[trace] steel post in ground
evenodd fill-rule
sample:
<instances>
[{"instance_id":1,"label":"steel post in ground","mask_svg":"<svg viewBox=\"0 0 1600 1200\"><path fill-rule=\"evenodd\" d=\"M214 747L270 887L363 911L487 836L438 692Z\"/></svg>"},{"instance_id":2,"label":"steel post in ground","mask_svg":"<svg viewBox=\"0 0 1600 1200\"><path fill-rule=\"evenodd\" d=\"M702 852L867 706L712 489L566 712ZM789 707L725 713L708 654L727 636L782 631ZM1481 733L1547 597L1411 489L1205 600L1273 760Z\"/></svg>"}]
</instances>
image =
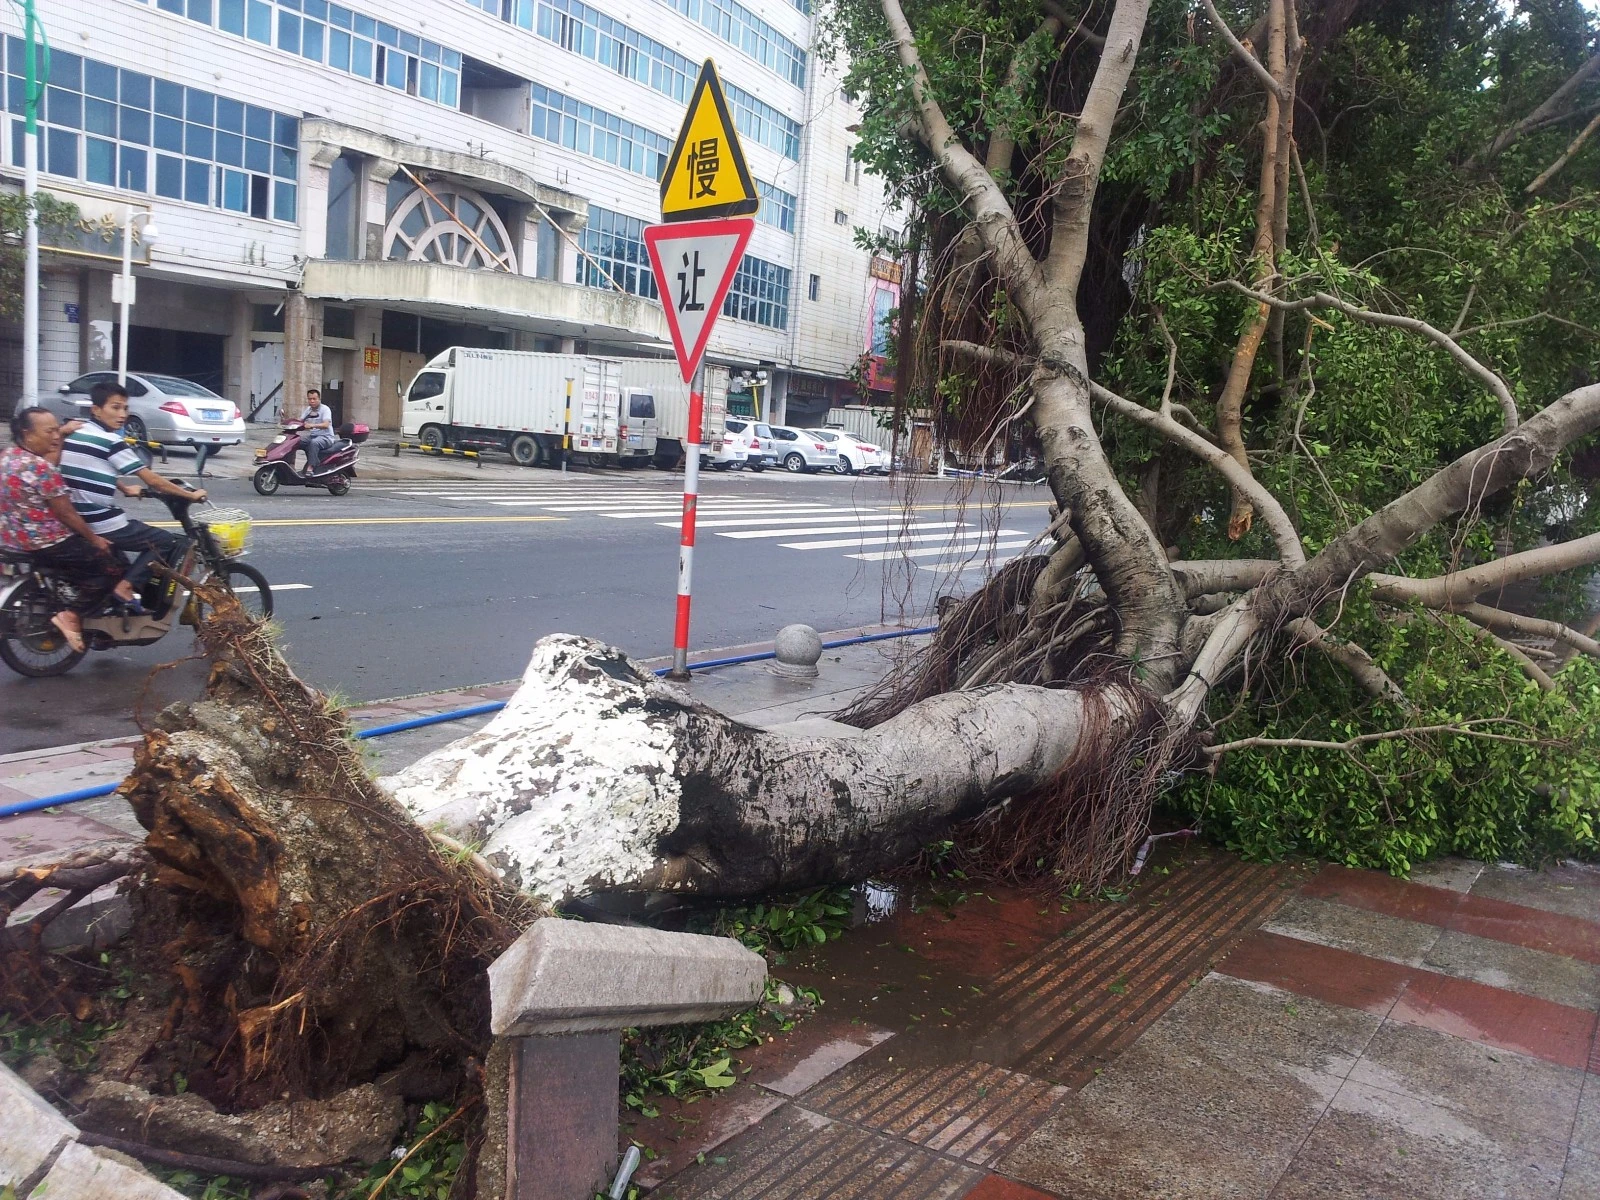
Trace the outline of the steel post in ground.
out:
<instances>
[{"instance_id":1,"label":"steel post in ground","mask_svg":"<svg viewBox=\"0 0 1600 1200\"><path fill-rule=\"evenodd\" d=\"M695 542L700 462L704 416L704 365L697 369L691 386L686 453L682 522L673 659L673 666L667 678L686 682L690 677L687 663L688 653L694 546Z\"/></svg>"}]
</instances>

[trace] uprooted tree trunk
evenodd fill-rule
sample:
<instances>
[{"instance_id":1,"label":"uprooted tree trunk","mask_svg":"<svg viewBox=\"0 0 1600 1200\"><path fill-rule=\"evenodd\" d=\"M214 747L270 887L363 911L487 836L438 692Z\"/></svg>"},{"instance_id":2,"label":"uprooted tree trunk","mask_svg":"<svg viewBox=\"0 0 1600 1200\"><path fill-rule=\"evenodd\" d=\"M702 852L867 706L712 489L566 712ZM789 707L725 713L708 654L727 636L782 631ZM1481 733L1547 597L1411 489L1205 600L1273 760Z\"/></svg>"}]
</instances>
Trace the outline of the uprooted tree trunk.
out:
<instances>
[{"instance_id":1,"label":"uprooted tree trunk","mask_svg":"<svg viewBox=\"0 0 1600 1200\"><path fill-rule=\"evenodd\" d=\"M158 715L121 790L148 831L145 847L153 863L137 889L135 933L141 965L154 977L178 981L151 1053L181 1046L190 1084L220 1105L249 1108L280 1095L327 1096L390 1070L460 1081L464 1064L488 1046L485 967L533 916L534 906L499 882L480 860L414 824L370 778L340 710L294 676L267 637L230 598L219 595L200 635L213 662L204 700L174 705Z\"/></svg>"}]
</instances>

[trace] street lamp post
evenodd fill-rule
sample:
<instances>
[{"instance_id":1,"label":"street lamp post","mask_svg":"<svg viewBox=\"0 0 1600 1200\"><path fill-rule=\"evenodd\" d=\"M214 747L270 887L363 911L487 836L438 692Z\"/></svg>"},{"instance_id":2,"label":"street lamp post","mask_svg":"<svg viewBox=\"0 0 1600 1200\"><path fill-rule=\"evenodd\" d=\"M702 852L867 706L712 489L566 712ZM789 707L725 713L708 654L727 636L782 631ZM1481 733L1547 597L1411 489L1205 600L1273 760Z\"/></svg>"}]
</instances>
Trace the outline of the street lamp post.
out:
<instances>
[{"instance_id":1,"label":"street lamp post","mask_svg":"<svg viewBox=\"0 0 1600 1200\"><path fill-rule=\"evenodd\" d=\"M135 282L132 272L132 246L138 221L152 222L153 214L149 212L136 212L131 205L126 207L123 225L122 268L119 283L120 322L118 344L118 383L126 386L128 344L130 331L130 309L134 301ZM147 249L155 244L160 233L154 223L146 223L142 231L141 240Z\"/></svg>"},{"instance_id":2,"label":"street lamp post","mask_svg":"<svg viewBox=\"0 0 1600 1200\"><path fill-rule=\"evenodd\" d=\"M37 44L44 32L35 10L35 0L19 0L23 11L25 74L24 195L26 212L23 344L23 404L37 402L39 387L40 287L39 274L39 234L36 202L38 186L38 110L44 82L38 78ZM48 76L48 47L45 71Z\"/></svg>"}]
</instances>

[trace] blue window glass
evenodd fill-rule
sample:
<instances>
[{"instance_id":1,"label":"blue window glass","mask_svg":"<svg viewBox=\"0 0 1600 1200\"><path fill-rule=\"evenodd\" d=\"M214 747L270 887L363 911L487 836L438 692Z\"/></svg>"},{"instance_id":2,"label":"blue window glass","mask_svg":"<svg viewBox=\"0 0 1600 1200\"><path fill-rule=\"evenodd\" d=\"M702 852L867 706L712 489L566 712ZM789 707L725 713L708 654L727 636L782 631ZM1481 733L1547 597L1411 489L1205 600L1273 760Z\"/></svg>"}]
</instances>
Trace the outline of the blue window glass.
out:
<instances>
[{"instance_id":1,"label":"blue window glass","mask_svg":"<svg viewBox=\"0 0 1600 1200\"><path fill-rule=\"evenodd\" d=\"M216 127L220 130L236 133L242 133L244 129L244 118L245 106L241 101L218 97L216 109Z\"/></svg>"},{"instance_id":2,"label":"blue window glass","mask_svg":"<svg viewBox=\"0 0 1600 1200\"><path fill-rule=\"evenodd\" d=\"M188 0L187 16L192 20L207 25L211 25L212 9L212 0Z\"/></svg>"},{"instance_id":3,"label":"blue window glass","mask_svg":"<svg viewBox=\"0 0 1600 1200\"><path fill-rule=\"evenodd\" d=\"M247 35L250 39L262 44L270 45L272 41L272 8L263 0L249 0Z\"/></svg>"},{"instance_id":4,"label":"blue window glass","mask_svg":"<svg viewBox=\"0 0 1600 1200\"><path fill-rule=\"evenodd\" d=\"M221 170L221 194L220 203L223 208L238 212L248 212L248 201L249 197L248 176L239 171Z\"/></svg>"},{"instance_id":5,"label":"blue window glass","mask_svg":"<svg viewBox=\"0 0 1600 1200\"><path fill-rule=\"evenodd\" d=\"M274 122L273 137L277 144L284 146L297 147L299 138L298 118L275 113Z\"/></svg>"},{"instance_id":6,"label":"blue window glass","mask_svg":"<svg viewBox=\"0 0 1600 1200\"><path fill-rule=\"evenodd\" d=\"M441 78L439 102L453 109L458 106L458 88L459 76L454 73L444 73Z\"/></svg>"},{"instance_id":7,"label":"blue window glass","mask_svg":"<svg viewBox=\"0 0 1600 1200\"><path fill-rule=\"evenodd\" d=\"M45 168L49 173L74 179L78 177L78 163L80 135L73 130L51 128L47 129Z\"/></svg>"},{"instance_id":8,"label":"blue window glass","mask_svg":"<svg viewBox=\"0 0 1600 1200\"><path fill-rule=\"evenodd\" d=\"M327 62L329 66L342 71L349 71L351 63L350 55L351 47L351 39L349 33L336 29L330 29L328 36L328 45Z\"/></svg>"},{"instance_id":9,"label":"blue window glass","mask_svg":"<svg viewBox=\"0 0 1600 1200\"><path fill-rule=\"evenodd\" d=\"M394 26L379 22L378 27L377 40L385 46L394 47L399 46L399 32Z\"/></svg>"},{"instance_id":10,"label":"blue window glass","mask_svg":"<svg viewBox=\"0 0 1600 1200\"><path fill-rule=\"evenodd\" d=\"M407 89L409 59L404 54L388 47L385 56L384 81L386 85L403 91Z\"/></svg>"},{"instance_id":11,"label":"blue window glass","mask_svg":"<svg viewBox=\"0 0 1600 1200\"><path fill-rule=\"evenodd\" d=\"M106 185L115 185L116 146L113 142L89 136L85 141L85 177L88 182Z\"/></svg>"},{"instance_id":12,"label":"blue window glass","mask_svg":"<svg viewBox=\"0 0 1600 1200\"><path fill-rule=\"evenodd\" d=\"M185 7L184 0L157 0L157 6L162 10L175 13L179 15L184 15Z\"/></svg>"},{"instance_id":13,"label":"blue window glass","mask_svg":"<svg viewBox=\"0 0 1600 1200\"><path fill-rule=\"evenodd\" d=\"M437 63L441 61L442 49L438 44L430 41L425 40L421 43L422 47L421 56L425 61Z\"/></svg>"},{"instance_id":14,"label":"blue window glass","mask_svg":"<svg viewBox=\"0 0 1600 1200\"><path fill-rule=\"evenodd\" d=\"M323 58L324 25L309 20L304 23L301 50L302 56L313 61L321 62Z\"/></svg>"},{"instance_id":15,"label":"blue window glass","mask_svg":"<svg viewBox=\"0 0 1600 1200\"><path fill-rule=\"evenodd\" d=\"M152 80L150 76L122 69L120 73L120 98L123 105L149 110L151 107Z\"/></svg>"},{"instance_id":16,"label":"blue window glass","mask_svg":"<svg viewBox=\"0 0 1600 1200\"><path fill-rule=\"evenodd\" d=\"M218 27L226 32L241 36L245 34L245 0L219 0L218 17Z\"/></svg>"},{"instance_id":17,"label":"blue window glass","mask_svg":"<svg viewBox=\"0 0 1600 1200\"><path fill-rule=\"evenodd\" d=\"M90 98L85 101L84 128L89 132L115 138L117 132L117 106L109 101Z\"/></svg>"},{"instance_id":18,"label":"blue window glass","mask_svg":"<svg viewBox=\"0 0 1600 1200\"><path fill-rule=\"evenodd\" d=\"M300 45L301 19L292 13L280 10L278 17L277 44L279 49L292 53L299 53Z\"/></svg>"},{"instance_id":19,"label":"blue window glass","mask_svg":"<svg viewBox=\"0 0 1600 1200\"><path fill-rule=\"evenodd\" d=\"M328 6L325 0L304 0L304 10L306 17L321 20L326 19L328 12Z\"/></svg>"},{"instance_id":20,"label":"blue window glass","mask_svg":"<svg viewBox=\"0 0 1600 1200\"><path fill-rule=\"evenodd\" d=\"M369 80L373 78L374 71L373 58L373 44L363 39L354 39L351 48L351 63L350 70L352 74L358 77Z\"/></svg>"},{"instance_id":21,"label":"blue window glass","mask_svg":"<svg viewBox=\"0 0 1600 1200\"><path fill-rule=\"evenodd\" d=\"M48 89L48 119L53 124L75 128L81 128L83 119L81 94L53 86Z\"/></svg>"},{"instance_id":22,"label":"blue window glass","mask_svg":"<svg viewBox=\"0 0 1600 1200\"><path fill-rule=\"evenodd\" d=\"M149 146L151 139L151 117L148 112L124 106L120 111L120 136L123 141Z\"/></svg>"},{"instance_id":23,"label":"blue window glass","mask_svg":"<svg viewBox=\"0 0 1600 1200\"><path fill-rule=\"evenodd\" d=\"M426 99L437 101L439 97L439 69L437 65L424 61L421 65L419 85L419 94Z\"/></svg>"},{"instance_id":24,"label":"blue window glass","mask_svg":"<svg viewBox=\"0 0 1600 1200\"><path fill-rule=\"evenodd\" d=\"M185 152L189 157L196 158L212 159L214 155L214 133L208 126L186 125Z\"/></svg>"},{"instance_id":25,"label":"blue window glass","mask_svg":"<svg viewBox=\"0 0 1600 1200\"><path fill-rule=\"evenodd\" d=\"M155 85L155 111L164 115L181 118L184 114L183 87L164 80L156 80Z\"/></svg>"},{"instance_id":26,"label":"blue window glass","mask_svg":"<svg viewBox=\"0 0 1600 1200\"><path fill-rule=\"evenodd\" d=\"M186 161L184 165L184 199L191 203L206 205L211 203L211 184L213 169L209 163L193 161Z\"/></svg>"},{"instance_id":27,"label":"blue window glass","mask_svg":"<svg viewBox=\"0 0 1600 1200\"><path fill-rule=\"evenodd\" d=\"M155 118L154 143L158 149L181 152L183 148L183 123L173 118L159 116Z\"/></svg>"},{"instance_id":28,"label":"blue window glass","mask_svg":"<svg viewBox=\"0 0 1600 1200\"><path fill-rule=\"evenodd\" d=\"M12 160L14 164L20 167L24 164L26 132L24 120L18 119L11 122Z\"/></svg>"},{"instance_id":29,"label":"blue window glass","mask_svg":"<svg viewBox=\"0 0 1600 1200\"><path fill-rule=\"evenodd\" d=\"M268 174L271 167L271 147L269 143L253 139L247 139L245 145L245 166L250 170Z\"/></svg>"},{"instance_id":30,"label":"blue window glass","mask_svg":"<svg viewBox=\"0 0 1600 1200\"><path fill-rule=\"evenodd\" d=\"M268 110L253 105L246 108L246 117L245 132L249 137L270 141L272 136L272 113Z\"/></svg>"},{"instance_id":31,"label":"blue window glass","mask_svg":"<svg viewBox=\"0 0 1600 1200\"><path fill-rule=\"evenodd\" d=\"M447 69L454 71L459 71L462 64L462 59L460 53L447 48L444 53L443 64Z\"/></svg>"},{"instance_id":32,"label":"blue window glass","mask_svg":"<svg viewBox=\"0 0 1600 1200\"><path fill-rule=\"evenodd\" d=\"M296 219L296 204L297 190L295 185L280 180L274 184L274 195L273 216L276 220L293 223Z\"/></svg>"},{"instance_id":33,"label":"blue window glass","mask_svg":"<svg viewBox=\"0 0 1600 1200\"><path fill-rule=\"evenodd\" d=\"M148 153L143 149L122 145L119 152L119 186L129 190L143 192L148 189L147 175L148 165Z\"/></svg>"},{"instance_id":34,"label":"blue window glass","mask_svg":"<svg viewBox=\"0 0 1600 1200\"><path fill-rule=\"evenodd\" d=\"M216 158L218 162L237 167L243 165L244 139L240 135L218 131L216 138Z\"/></svg>"},{"instance_id":35,"label":"blue window glass","mask_svg":"<svg viewBox=\"0 0 1600 1200\"><path fill-rule=\"evenodd\" d=\"M83 60L80 56L59 51L53 51L50 60L50 82L56 86L75 91L81 91L83 82Z\"/></svg>"},{"instance_id":36,"label":"blue window glass","mask_svg":"<svg viewBox=\"0 0 1600 1200\"><path fill-rule=\"evenodd\" d=\"M7 79L7 107L11 112L25 112L26 104L25 90L26 92L25 79L10 75Z\"/></svg>"},{"instance_id":37,"label":"blue window glass","mask_svg":"<svg viewBox=\"0 0 1600 1200\"><path fill-rule=\"evenodd\" d=\"M215 115L215 97L208 93L195 89L189 89L186 96L185 117L191 123L209 126L214 125Z\"/></svg>"},{"instance_id":38,"label":"blue window glass","mask_svg":"<svg viewBox=\"0 0 1600 1200\"><path fill-rule=\"evenodd\" d=\"M352 28L352 11L335 4L328 6L328 20L331 25L341 29L348 30Z\"/></svg>"},{"instance_id":39,"label":"blue window glass","mask_svg":"<svg viewBox=\"0 0 1600 1200\"><path fill-rule=\"evenodd\" d=\"M400 48L408 54L418 56L421 52L421 42L419 36L401 30L400 37Z\"/></svg>"},{"instance_id":40,"label":"blue window glass","mask_svg":"<svg viewBox=\"0 0 1600 1200\"><path fill-rule=\"evenodd\" d=\"M110 65L91 60L85 63L84 91L86 95L114 101L118 95L118 70Z\"/></svg>"},{"instance_id":41,"label":"blue window glass","mask_svg":"<svg viewBox=\"0 0 1600 1200\"><path fill-rule=\"evenodd\" d=\"M293 180L297 175L297 151L279 147L275 147L273 153L273 174L281 178Z\"/></svg>"},{"instance_id":42,"label":"blue window glass","mask_svg":"<svg viewBox=\"0 0 1600 1200\"><path fill-rule=\"evenodd\" d=\"M357 13L354 17L354 32L370 40L376 38L376 23L374 19Z\"/></svg>"}]
</instances>

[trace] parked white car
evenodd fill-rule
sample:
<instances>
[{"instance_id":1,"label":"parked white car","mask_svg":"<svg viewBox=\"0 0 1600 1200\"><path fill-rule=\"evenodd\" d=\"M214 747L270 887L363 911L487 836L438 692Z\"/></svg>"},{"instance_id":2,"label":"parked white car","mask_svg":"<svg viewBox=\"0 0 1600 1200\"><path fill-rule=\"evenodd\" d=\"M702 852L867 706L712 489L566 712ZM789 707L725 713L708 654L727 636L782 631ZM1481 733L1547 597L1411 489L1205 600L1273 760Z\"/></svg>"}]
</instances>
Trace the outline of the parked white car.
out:
<instances>
[{"instance_id":1,"label":"parked white car","mask_svg":"<svg viewBox=\"0 0 1600 1200\"><path fill-rule=\"evenodd\" d=\"M708 466L715 470L724 471L734 468L743 468L747 462L753 442L753 434L747 430L735 430L731 421L725 421L722 448L714 454L702 452L700 462L702 469Z\"/></svg>"},{"instance_id":2,"label":"parked white car","mask_svg":"<svg viewBox=\"0 0 1600 1200\"><path fill-rule=\"evenodd\" d=\"M778 461L772 429L766 423L731 417L726 419L726 428L748 436L750 443L745 466L758 473L770 466L776 466Z\"/></svg>"},{"instance_id":3,"label":"parked white car","mask_svg":"<svg viewBox=\"0 0 1600 1200\"><path fill-rule=\"evenodd\" d=\"M890 455L876 444L863 441L842 430L826 429L810 429L804 431L834 448L839 456L835 470L842 474L851 474L857 471L888 473L890 464Z\"/></svg>"},{"instance_id":4,"label":"parked white car","mask_svg":"<svg viewBox=\"0 0 1600 1200\"><path fill-rule=\"evenodd\" d=\"M806 430L783 426L771 426L777 458L784 468L793 473L838 469L839 450Z\"/></svg>"},{"instance_id":5,"label":"parked white car","mask_svg":"<svg viewBox=\"0 0 1600 1200\"><path fill-rule=\"evenodd\" d=\"M123 431L135 440L160 442L165 445L220 447L242 443L247 428L238 406L197 383L167 375L130 372L125 379L130 409ZM62 416L87 416L90 390L98 383L116 383L116 372L101 371L85 374L59 389L64 401Z\"/></svg>"}]
</instances>

